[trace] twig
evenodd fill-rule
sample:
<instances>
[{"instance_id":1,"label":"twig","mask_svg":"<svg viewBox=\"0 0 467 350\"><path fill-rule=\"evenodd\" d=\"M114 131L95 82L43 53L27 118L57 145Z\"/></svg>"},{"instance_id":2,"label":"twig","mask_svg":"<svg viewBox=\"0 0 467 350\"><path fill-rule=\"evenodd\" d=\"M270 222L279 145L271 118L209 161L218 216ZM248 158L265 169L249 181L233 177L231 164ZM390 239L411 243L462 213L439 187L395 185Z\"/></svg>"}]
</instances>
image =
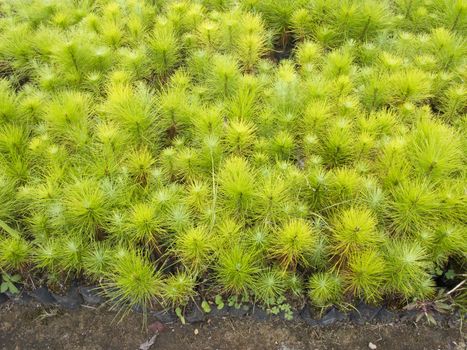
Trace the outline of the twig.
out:
<instances>
[{"instance_id":1,"label":"twig","mask_svg":"<svg viewBox=\"0 0 467 350\"><path fill-rule=\"evenodd\" d=\"M447 295L449 295L455 291L463 285L467 280L465 279L461 282L448 292L447 291Z\"/></svg>"}]
</instances>

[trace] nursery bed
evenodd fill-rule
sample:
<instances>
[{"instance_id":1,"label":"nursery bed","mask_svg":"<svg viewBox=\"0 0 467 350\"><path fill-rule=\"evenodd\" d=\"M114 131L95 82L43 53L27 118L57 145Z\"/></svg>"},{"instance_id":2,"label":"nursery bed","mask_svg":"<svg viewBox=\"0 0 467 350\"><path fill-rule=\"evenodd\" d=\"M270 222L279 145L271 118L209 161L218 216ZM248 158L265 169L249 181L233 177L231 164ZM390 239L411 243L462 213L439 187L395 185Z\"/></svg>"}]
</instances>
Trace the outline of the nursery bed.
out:
<instances>
[{"instance_id":1,"label":"nursery bed","mask_svg":"<svg viewBox=\"0 0 467 350\"><path fill-rule=\"evenodd\" d=\"M379 349L465 349L465 339L462 335L463 330L458 323L453 323L434 327L408 322L399 322L382 325L367 324L363 325L346 324L322 328L309 326L302 323L286 322L280 320L260 321L247 317L237 319L228 317L210 319L206 322L184 326L177 323L167 326L157 337L151 349L279 349L283 350L316 349L369 349L370 341ZM72 350L123 349L138 349L140 345L152 337L154 333L151 326L157 320L150 316L148 320L148 328L142 328L142 319L139 315L132 313L120 323L115 322L115 314L99 309L82 308L72 311L28 305L28 306L5 303L0 308L0 350L19 349L68 349Z\"/></svg>"},{"instance_id":2,"label":"nursery bed","mask_svg":"<svg viewBox=\"0 0 467 350\"><path fill-rule=\"evenodd\" d=\"M467 235L465 213L467 202L467 44L467 3L463 0L402 0L170 0L146 1L0 0L0 285L0 303L23 305L82 310L82 303L95 307L93 296L122 313L134 311L155 318L161 323L206 322L211 317L253 317L269 324L280 319L295 320L310 327L374 321L387 324L396 319L408 322L423 314L432 324L431 311L444 311L443 322L465 315L467 295ZM39 319L56 319L55 311L40 312ZM83 293L82 285L89 286L97 295ZM40 335L33 324L31 342ZM104 319L101 327L115 328ZM164 317L153 310L167 310Z\"/></svg>"}]
</instances>

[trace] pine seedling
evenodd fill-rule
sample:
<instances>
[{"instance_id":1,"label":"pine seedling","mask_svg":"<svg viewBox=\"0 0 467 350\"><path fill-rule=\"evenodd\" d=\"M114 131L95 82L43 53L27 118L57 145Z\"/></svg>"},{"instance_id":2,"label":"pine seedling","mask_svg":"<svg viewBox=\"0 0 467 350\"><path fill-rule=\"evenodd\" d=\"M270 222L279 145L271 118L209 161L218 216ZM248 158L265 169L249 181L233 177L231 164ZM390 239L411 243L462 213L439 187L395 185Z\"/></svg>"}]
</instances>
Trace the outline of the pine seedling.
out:
<instances>
[{"instance_id":1,"label":"pine seedling","mask_svg":"<svg viewBox=\"0 0 467 350\"><path fill-rule=\"evenodd\" d=\"M65 216L69 223L77 230L89 236L89 238L94 239L97 229L103 225L109 213L109 203L104 192L101 189L99 183L93 180L86 179L84 180L78 180L72 185L67 188L64 195Z\"/></svg>"},{"instance_id":2,"label":"pine seedling","mask_svg":"<svg viewBox=\"0 0 467 350\"><path fill-rule=\"evenodd\" d=\"M132 76L135 80L144 78L149 76L151 68L151 62L148 56L145 52L143 47L139 47L132 49L123 47L118 51L119 57L118 61L119 61L122 70L130 72Z\"/></svg>"},{"instance_id":3,"label":"pine seedling","mask_svg":"<svg viewBox=\"0 0 467 350\"><path fill-rule=\"evenodd\" d=\"M294 36L298 41L304 41L311 38L314 33L315 28L315 24L313 23L313 19L312 15L309 10L304 8L300 8L295 11L292 16L290 20L291 22L290 26Z\"/></svg>"},{"instance_id":4,"label":"pine seedling","mask_svg":"<svg viewBox=\"0 0 467 350\"><path fill-rule=\"evenodd\" d=\"M230 293L234 295L248 295L249 291L253 289L257 275L260 271L256 261L257 259L254 253L244 249L239 246L235 246L229 249L225 249L220 252L217 263L215 267L216 271L217 280L222 291L226 293Z\"/></svg>"},{"instance_id":5,"label":"pine seedling","mask_svg":"<svg viewBox=\"0 0 467 350\"><path fill-rule=\"evenodd\" d=\"M362 41L366 41L376 36L380 32L388 28L391 20L390 5L384 1L367 0L362 3L359 10L359 15L361 17L354 29L354 38Z\"/></svg>"},{"instance_id":6,"label":"pine seedling","mask_svg":"<svg viewBox=\"0 0 467 350\"><path fill-rule=\"evenodd\" d=\"M332 228L334 243L333 248L340 259L344 259L359 251L369 248L374 248L382 242L382 238L377 229L377 221L371 211L365 208L350 207L352 208L342 210L336 213L334 224Z\"/></svg>"},{"instance_id":7,"label":"pine seedling","mask_svg":"<svg viewBox=\"0 0 467 350\"><path fill-rule=\"evenodd\" d=\"M365 77L364 84L360 93L360 101L363 105L368 111L377 110L389 103L390 89L386 80L387 78L385 74L380 73L376 72L372 72Z\"/></svg>"},{"instance_id":8,"label":"pine seedling","mask_svg":"<svg viewBox=\"0 0 467 350\"><path fill-rule=\"evenodd\" d=\"M292 61L290 60L282 60L276 71L276 79L272 87L272 91L268 95L268 101L273 109L280 115L287 115L288 113L295 114L300 114L305 97L300 78L296 71Z\"/></svg>"},{"instance_id":9,"label":"pine seedling","mask_svg":"<svg viewBox=\"0 0 467 350\"><path fill-rule=\"evenodd\" d=\"M47 121L50 132L58 141L62 140L76 147L82 146L87 143L88 135L88 117L90 113L90 101L88 96L79 92L71 91L67 91L60 94L49 103L44 116L45 120Z\"/></svg>"},{"instance_id":10,"label":"pine seedling","mask_svg":"<svg viewBox=\"0 0 467 350\"><path fill-rule=\"evenodd\" d=\"M58 262L60 269L68 274L73 273L78 273L82 271L83 265L83 255L87 248L85 244L81 235L77 234L67 234L69 235L64 235L58 238L57 239L60 249L59 251Z\"/></svg>"},{"instance_id":11,"label":"pine seedling","mask_svg":"<svg viewBox=\"0 0 467 350\"><path fill-rule=\"evenodd\" d=\"M212 65L212 69L211 69L207 79L207 84L212 97L216 97L227 98L233 95L237 88L240 74L236 60L232 57L227 55L217 55L213 57Z\"/></svg>"},{"instance_id":12,"label":"pine seedling","mask_svg":"<svg viewBox=\"0 0 467 350\"><path fill-rule=\"evenodd\" d=\"M317 219L313 224L315 231L319 232L313 251L309 258L310 265L318 269L324 269L329 268L329 264L332 251L331 252L332 247L328 238L326 234L323 233L324 225L321 221L321 219Z\"/></svg>"},{"instance_id":13,"label":"pine seedling","mask_svg":"<svg viewBox=\"0 0 467 350\"><path fill-rule=\"evenodd\" d=\"M330 181L329 196L326 197L327 200L325 209L333 210L337 207L343 207L350 206L359 196L361 194L362 186L364 182L364 178L358 174L355 168L343 167L345 168L338 168L331 173L330 174Z\"/></svg>"},{"instance_id":14,"label":"pine seedling","mask_svg":"<svg viewBox=\"0 0 467 350\"><path fill-rule=\"evenodd\" d=\"M437 196L433 188L428 182L419 180L407 180L393 190L392 196L393 198L389 207L389 217L392 222L392 227L398 234L413 234L421 230L434 221L439 216L439 205Z\"/></svg>"},{"instance_id":15,"label":"pine seedling","mask_svg":"<svg viewBox=\"0 0 467 350\"><path fill-rule=\"evenodd\" d=\"M407 69L396 72L389 76L389 83L391 94L390 100L395 105L401 105L408 102L416 104L417 103L421 103L431 96L431 77L423 71L416 69Z\"/></svg>"},{"instance_id":16,"label":"pine seedling","mask_svg":"<svg viewBox=\"0 0 467 350\"><path fill-rule=\"evenodd\" d=\"M188 32L194 29L197 23L200 22L205 14L205 9L202 5L198 3L194 3L186 1L178 1L164 4L165 7L166 5L167 17L172 24L173 24L174 28L177 33L183 33ZM151 12L155 10L151 8ZM149 20L151 17L149 15Z\"/></svg>"},{"instance_id":17,"label":"pine seedling","mask_svg":"<svg viewBox=\"0 0 467 350\"><path fill-rule=\"evenodd\" d=\"M444 93L441 99L441 110L443 113L443 118L449 122L455 122L459 118L460 118L467 108L467 90L464 85L460 84L456 84L449 87Z\"/></svg>"},{"instance_id":18,"label":"pine seedling","mask_svg":"<svg viewBox=\"0 0 467 350\"><path fill-rule=\"evenodd\" d=\"M90 70L92 60L91 55L92 49L90 44L93 40L92 36L82 30L81 32L77 33L69 39L63 38L61 42L56 45L53 51L52 60L63 74L63 75L68 82L74 85L82 82L85 74Z\"/></svg>"},{"instance_id":19,"label":"pine seedling","mask_svg":"<svg viewBox=\"0 0 467 350\"><path fill-rule=\"evenodd\" d=\"M247 13L241 15L240 25L244 32L236 37L236 45L235 50L240 62L240 63L245 71L250 71L257 65L259 61L267 52L268 40L268 36L264 28L264 25L260 16L254 15Z\"/></svg>"},{"instance_id":20,"label":"pine seedling","mask_svg":"<svg viewBox=\"0 0 467 350\"><path fill-rule=\"evenodd\" d=\"M380 300L384 293L384 286L387 280L387 267L384 260L376 250L366 250L368 251L358 252L352 255L349 260L348 271L346 277L347 290L351 291L355 296L363 298L368 302L376 302Z\"/></svg>"},{"instance_id":21,"label":"pine seedling","mask_svg":"<svg viewBox=\"0 0 467 350\"><path fill-rule=\"evenodd\" d=\"M353 58L349 50L334 50L327 55L325 61L323 68L323 74L328 78L334 79L340 76L344 75L348 75L352 73L353 63Z\"/></svg>"},{"instance_id":22,"label":"pine seedling","mask_svg":"<svg viewBox=\"0 0 467 350\"><path fill-rule=\"evenodd\" d=\"M193 226L192 213L190 209L184 204L180 203L172 207L167 214L166 219L168 227L174 232L183 232L189 229Z\"/></svg>"},{"instance_id":23,"label":"pine seedling","mask_svg":"<svg viewBox=\"0 0 467 350\"><path fill-rule=\"evenodd\" d=\"M258 110L260 99L262 96L261 91L262 83L255 75L245 74L240 77L237 90L230 100L226 102L226 107L232 120L245 121L252 121L253 117Z\"/></svg>"},{"instance_id":24,"label":"pine seedling","mask_svg":"<svg viewBox=\"0 0 467 350\"><path fill-rule=\"evenodd\" d=\"M322 49L319 44L312 41L306 41L297 46L295 53L297 63L301 66L302 70L307 71L312 71L317 68L320 67L322 58Z\"/></svg>"},{"instance_id":25,"label":"pine seedling","mask_svg":"<svg viewBox=\"0 0 467 350\"><path fill-rule=\"evenodd\" d=\"M187 184L187 195L185 199L186 204L193 210L198 213L202 212L211 199L212 197L212 189L209 184L205 181L195 180Z\"/></svg>"},{"instance_id":26,"label":"pine seedling","mask_svg":"<svg viewBox=\"0 0 467 350\"><path fill-rule=\"evenodd\" d=\"M94 135L98 142L102 144L107 155L113 153L120 154L120 153L128 143L127 135L126 135L120 131L118 124L112 121L103 121L95 125Z\"/></svg>"},{"instance_id":27,"label":"pine seedling","mask_svg":"<svg viewBox=\"0 0 467 350\"><path fill-rule=\"evenodd\" d=\"M285 287L285 276L283 272L277 269L272 268L268 268L260 272L256 278L253 289L253 293L258 301L267 306L274 304L278 298L283 297L286 290Z\"/></svg>"},{"instance_id":28,"label":"pine seedling","mask_svg":"<svg viewBox=\"0 0 467 350\"><path fill-rule=\"evenodd\" d=\"M289 33L291 26L291 19L296 10L302 7L306 2L302 0L284 0L279 3L273 0L267 0L263 1L258 1L250 2L250 6L252 5L254 9L262 14L268 26L277 35L281 35L277 39L284 50L289 43ZM244 6L249 3L247 1Z\"/></svg>"},{"instance_id":29,"label":"pine seedling","mask_svg":"<svg viewBox=\"0 0 467 350\"><path fill-rule=\"evenodd\" d=\"M190 97L183 88L177 88L170 88L166 90L162 90L158 97L160 119L159 122L160 127L165 131L169 140L171 140L184 135L187 133L187 127L189 126L190 118L192 111L188 106L187 101Z\"/></svg>"},{"instance_id":30,"label":"pine seedling","mask_svg":"<svg viewBox=\"0 0 467 350\"><path fill-rule=\"evenodd\" d=\"M164 281L161 272L157 270L142 253L128 251L128 253L115 261L114 270L107 275L108 281L103 284L103 292L109 298L109 302L112 303L112 308L116 308L126 313L130 311L132 307L141 307L145 316L148 308L152 306L155 299L162 295L164 287Z\"/></svg>"},{"instance_id":31,"label":"pine seedling","mask_svg":"<svg viewBox=\"0 0 467 350\"><path fill-rule=\"evenodd\" d=\"M241 216L247 213L251 210L253 204L255 187L254 182L254 175L247 161L238 157L230 157L225 162L218 176L219 188L222 204L225 208L231 212Z\"/></svg>"},{"instance_id":32,"label":"pine seedling","mask_svg":"<svg viewBox=\"0 0 467 350\"><path fill-rule=\"evenodd\" d=\"M267 224L272 223L279 223L285 221L287 218L284 208L285 205L290 202L289 189L285 181L273 173L260 180L260 185L255 197L255 203L253 210L258 221L262 221Z\"/></svg>"},{"instance_id":33,"label":"pine seedling","mask_svg":"<svg viewBox=\"0 0 467 350\"><path fill-rule=\"evenodd\" d=\"M36 268L40 269L52 274L59 272L59 265L61 249L58 239L49 239L43 242L39 241L35 244L32 259Z\"/></svg>"},{"instance_id":34,"label":"pine seedling","mask_svg":"<svg viewBox=\"0 0 467 350\"><path fill-rule=\"evenodd\" d=\"M156 245L164 231L162 224L157 214L156 208L149 203L143 203L134 204L128 217L126 225L127 235L131 242L136 243L142 243L146 246L156 247Z\"/></svg>"},{"instance_id":35,"label":"pine seedling","mask_svg":"<svg viewBox=\"0 0 467 350\"><path fill-rule=\"evenodd\" d=\"M300 299L304 292L304 285L302 276L296 273L290 272L286 272L284 276L285 287L287 291L291 291L289 292L295 297L299 297Z\"/></svg>"},{"instance_id":36,"label":"pine seedling","mask_svg":"<svg viewBox=\"0 0 467 350\"><path fill-rule=\"evenodd\" d=\"M222 142L220 137L215 135L207 135L200 140L201 145L201 149L197 153L200 171L202 171L204 175L211 174L211 178L215 173L215 169L217 169L221 161L223 154L224 150L222 146Z\"/></svg>"},{"instance_id":37,"label":"pine seedling","mask_svg":"<svg viewBox=\"0 0 467 350\"><path fill-rule=\"evenodd\" d=\"M31 245L18 233L2 238L0 236L0 268L9 271L18 271L28 263L31 252Z\"/></svg>"},{"instance_id":38,"label":"pine seedling","mask_svg":"<svg viewBox=\"0 0 467 350\"><path fill-rule=\"evenodd\" d=\"M458 256L465 259L467 230L461 225L455 225L448 223L437 225L430 234L429 241L430 251L433 260L439 267L447 261L450 256Z\"/></svg>"},{"instance_id":39,"label":"pine seedling","mask_svg":"<svg viewBox=\"0 0 467 350\"><path fill-rule=\"evenodd\" d=\"M258 257L265 256L269 247L271 243L271 233L269 227L266 225L259 225L249 229L251 230L246 231L245 235L244 240L248 249L254 250Z\"/></svg>"},{"instance_id":40,"label":"pine seedling","mask_svg":"<svg viewBox=\"0 0 467 350\"><path fill-rule=\"evenodd\" d=\"M112 267L112 252L110 247L105 243L97 242L89 245L85 251L82 258L83 269L86 275L94 280L99 281L109 272Z\"/></svg>"},{"instance_id":41,"label":"pine seedling","mask_svg":"<svg viewBox=\"0 0 467 350\"><path fill-rule=\"evenodd\" d=\"M202 135L218 135L222 133L224 126L223 124L224 122L219 108L214 107L207 109L202 109L199 114L197 113L192 116L192 120L190 122L193 126L196 133Z\"/></svg>"},{"instance_id":42,"label":"pine seedling","mask_svg":"<svg viewBox=\"0 0 467 350\"><path fill-rule=\"evenodd\" d=\"M232 153L242 156L247 155L251 150L255 137L255 128L254 124L246 121L240 120L235 120L230 122L229 126L227 128L225 138L228 146Z\"/></svg>"},{"instance_id":43,"label":"pine seedling","mask_svg":"<svg viewBox=\"0 0 467 350\"><path fill-rule=\"evenodd\" d=\"M219 24L212 20L206 19L200 23L197 27L197 41L202 48L210 49L214 49L219 47L222 31L220 31ZM227 28L229 28L228 25L232 22L228 21L227 24ZM234 32L230 29L232 34Z\"/></svg>"},{"instance_id":44,"label":"pine seedling","mask_svg":"<svg viewBox=\"0 0 467 350\"><path fill-rule=\"evenodd\" d=\"M154 98L152 93L148 87L143 84L139 84L135 87L126 83L112 84L107 88L107 100L103 107L103 112L113 120L124 128L130 138L137 144L143 144L154 139L155 134L155 119Z\"/></svg>"},{"instance_id":45,"label":"pine seedling","mask_svg":"<svg viewBox=\"0 0 467 350\"><path fill-rule=\"evenodd\" d=\"M435 121L424 120L418 123L412 135L412 139L409 145L408 157L416 173L434 180L439 180L456 172L461 171L463 163L463 154L461 150L461 142L459 137L455 132L447 126Z\"/></svg>"},{"instance_id":46,"label":"pine seedling","mask_svg":"<svg viewBox=\"0 0 467 350\"><path fill-rule=\"evenodd\" d=\"M440 26L447 28L451 31L455 32L460 33L467 27L467 6L464 1L460 0L449 1L443 0L438 0L429 4L431 5L430 9L436 13L435 17L437 21L440 21Z\"/></svg>"},{"instance_id":47,"label":"pine seedling","mask_svg":"<svg viewBox=\"0 0 467 350\"><path fill-rule=\"evenodd\" d=\"M174 158L173 168L175 175L180 178L191 181L196 180L199 176L200 160L200 156L198 152L196 152L194 148L188 147L180 147L177 151Z\"/></svg>"},{"instance_id":48,"label":"pine seedling","mask_svg":"<svg viewBox=\"0 0 467 350\"><path fill-rule=\"evenodd\" d=\"M241 34L246 32L242 27L241 21L243 17L248 17L243 20L244 23L249 23L252 16L247 12L241 12L236 10L227 11L221 12L215 16L216 22L206 21L200 26L200 40L202 44L210 48L214 48L214 44L219 48L228 52L234 51L236 42L238 41ZM215 31L217 28L217 34Z\"/></svg>"},{"instance_id":49,"label":"pine seedling","mask_svg":"<svg viewBox=\"0 0 467 350\"><path fill-rule=\"evenodd\" d=\"M3 125L0 129L0 152L8 156L12 156L12 157L24 155L26 151L28 144L29 133L27 129L23 126L8 123Z\"/></svg>"},{"instance_id":50,"label":"pine seedling","mask_svg":"<svg viewBox=\"0 0 467 350\"><path fill-rule=\"evenodd\" d=\"M195 288L196 284L196 279L185 272L176 272L178 273L168 276L164 281L164 287L162 291L162 296L163 300L171 306L176 307L185 306L196 294Z\"/></svg>"},{"instance_id":51,"label":"pine seedling","mask_svg":"<svg viewBox=\"0 0 467 350\"><path fill-rule=\"evenodd\" d=\"M209 266L213 253L212 237L209 233L208 228L203 226L199 226L180 233L175 237L173 246L171 249L184 267L195 274L202 272Z\"/></svg>"},{"instance_id":52,"label":"pine seedling","mask_svg":"<svg viewBox=\"0 0 467 350\"><path fill-rule=\"evenodd\" d=\"M384 189L394 188L399 185L408 178L410 171L410 164L406 158L407 140L403 137L395 137L397 138L390 139L381 146L381 150L376 165L379 172L379 176L382 180Z\"/></svg>"},{"instance_id":53,"label":"pine seedling","mask_svg":"<svg viewBox=\"0 0 467 350\"><path fill-rule=\"evenodd\" d=\"M322 143L322 148L320 154L322 156L324 163L332 167L341 166L347 164L352 160L354 152L355 142L353 138L352 128L350 123L344 119L330 127Z\"/></svg>"},{"instance_id":54,"label":"pine seedling","mask_svg":"<svg viewBox=\"0 0 467 350\"><path fill-rule=\"evenodd\" d=\"M385 259L387 264L388 274L388 289L401 295L407 300L413 297L419 297L418 293L426 280L430 278L428 271L432 268L427 251L416 241L402 240L401 239L388 241L385 247Z\"/></svg>"},{"instance_id":55,"label":"pine seedling","mask_svg":"<svg viewBox=\"0 0 467 350\"><path fill-rule=\"evenodd\" d=\"M125 44L125 41L123 29L119 22L117 22L112 19L103 19L100 23L100 36L103 42L107 45L113 48L118 48L124 44Z\"/></svg>"},{"instance_id":56,"label":"pine seedling","mask_svg":"<svg viewBox=\"0 0 467 350\"><path fill-rule=\"evenodd\" d=\"M17 96L13 92L8 81L5 79L0 79L0 118L1 122L14 121L19 114L17 111L17 103L18 105Z\"/></svg>"},{"instance_id":57,"label":"pine seedling","mask_svg":"<svg viewBox=\"0 0 467 350\"><path fill-rule=\"evenodd\" d=\"M180 45L171 24L164 18L160 18L156 24L151 37L148 42L149 56L151 58L151 62L157 74L164 76L168 74L170 70L174 68L178 61L180 56Z\"/></svg>"},{"instance_id":58,"label":"pine seedling","mask_svg":"<svg viewBox=\"0 0 467 350\"><path fill-rule=\"evenodd\" d=\"M437 28L432 31L429 44L431 45L430 50L437 59L439 65L444 69L449 70L453 70L460 64L462 64L466 52L465 45L465 38L460 37L444 28Z\"/></svg>"},{"instance_id":59,"label":"pine seedling","mask_svg":"<svg viewBox=\"0 0 467 350\"><path fill-rule=\"evenodd\" d=\"M246 72L251 72L258 63L261 58L266 52L266 38L260 33L256 32L240 37L236 45L236 53L239 59L240 64Z\"/></svg>"},{"instance_id":60,"label":"pine seedling","mask_svg":"<svg viewBox=\"0 0 467 350\"><path fill-rule=\"evenodd\" d=\"M163 213L167 213L170 209L172 207L178 203L182 200L183 192L183 188L179 185L175 183L165 186L153 193L151 198L151 202L159 211Z\"/></svg>"},{"instance_id":61,"label":"pine seedling","mask_svg":"<svg viewBox=\"0 0 467 350\"><path fill-rule=\"evenodd\" d=\"M7 221L13 218L17 209L18 202L15 197L15 193L17 190L14 181L4 176L0 176L0 200L2 204L0 207L0 220L4 220Z\"/></svg>"},{"instance_id":62,"label":"pine seedling","mask_svg":"<svg viewBox=\"0 0 467 350\"><path fill-rule=\"evenodd\" d=\"M141 147L143 148L133 150L128 157L127 166L129 174L134 180L138 184L144 187L148 184L150 177L152 169L155 163L155 159L153 157L151 153L146 147Z\"/></svg>"},{"instance_id":63,"label":"pine seedling","mask_svg":"<svg viewBox=\"0 0 467 350\"><path fill-rule=\"evenodd\" d=\"M280 131L275 134L273 138L271 138L269 144L270 151L271 157L280 160L290 160L294 155L294 151L296 146L296 142L292 134L286 131Z\"/></svg>"},{"instance_id":64,"label":"pine seedling","mask_svg":"<svg viewBox=\"0 0 467 350\"><path fill-rule=\"evenodd\" d=\"M314 305L320 308L325 308L335 304L339 304L343 298L344 288L344 282L341 276L333 272L318 272L311 276L308 282L308 295L313 304Z\"/></svg>"},{"instance_id":65,"label":"pine seedling","mask_svg":"<svg viewBox=\"0 0 467 350\"><path fill-rule=\"evenodd\" d=\"M295 268L299 265L305 266L309 266L309 257L312 253L317 240L316 234L313 230L311 226L306 220L296 219L284 224L282 228L278 229L270 247L269 254L272 258L277 259L284 270L286 270L290 267Z\"/></svg>"},{"instance_id":66,"label":"pine seedling","mask_svg":"<svg viewBox=\"0 0 467 350\"><path fill-rule=\"evenodd\" d=\"M378 220L382 220L387 210L387 206L388 202L386 193L377 183L377 181L371 178L364 182L364 189L362 195L362 201L366 207L367 207L374 213Z\"/></svg>"},{"instance_id":67,"label":"pine seedling","mask_svg":"<svg viewBox=\"0 0 467 350\"><path fill-rule=\"evenodd\" d=\"M235 219L233 216L225 215L219 217L215 217L215 235L216 239L214 242L216 249L221 249L227 247L231 247L236 245L243 246L243 232L246 224L244 220L240 219Z\"/></svg>"},{"instance_id":68,"label":"pine seedling","mask_svg":"<svg viewBox=\"0 0 467 350\"><path fill-rule=\"evenodd\" d=\"M312 210L318 211L322 208L328 193L330 185L331 178L330 174L323 169L319 166L313 168L308 171L307 182L307 198Z\"/></svg>"}]
</instances>

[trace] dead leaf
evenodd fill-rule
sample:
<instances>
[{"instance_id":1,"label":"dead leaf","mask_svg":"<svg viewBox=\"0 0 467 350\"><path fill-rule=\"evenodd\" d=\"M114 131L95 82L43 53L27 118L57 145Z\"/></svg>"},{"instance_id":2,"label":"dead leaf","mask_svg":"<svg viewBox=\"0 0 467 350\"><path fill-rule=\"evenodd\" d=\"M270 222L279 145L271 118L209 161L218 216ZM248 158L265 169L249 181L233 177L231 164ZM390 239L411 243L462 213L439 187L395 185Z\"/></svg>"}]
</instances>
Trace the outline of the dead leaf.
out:
<instances>
[{"instance_id":1,"label":"dead leaf","mask_svg":"<svg viewBox=\"0 0 467 350\"><path fill-rule=\"evenodd\" d=\"M156 339L158 335L159 334L156 334L153 336L148 340L140 345L139 350L149 350L153 344L154 344Z\"/></svg>"}]
</instances>

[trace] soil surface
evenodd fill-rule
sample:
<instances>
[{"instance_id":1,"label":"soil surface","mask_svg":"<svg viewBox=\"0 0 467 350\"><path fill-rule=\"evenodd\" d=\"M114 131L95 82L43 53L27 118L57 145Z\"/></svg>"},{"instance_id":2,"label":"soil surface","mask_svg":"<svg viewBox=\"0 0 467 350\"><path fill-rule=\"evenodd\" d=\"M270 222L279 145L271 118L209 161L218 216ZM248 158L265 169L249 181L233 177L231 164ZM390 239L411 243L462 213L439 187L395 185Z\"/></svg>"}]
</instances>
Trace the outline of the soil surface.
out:
<instances>
[{"instance_id":1,"label":"soil surface","mask_svg":"<svg viewBox=\"0 0 467 350\"><path fill-rule=\"evenodd\" d=\"M256 349L296 350L309 349L388 349L392 350L405 349L415 350L420 349L451 349L455 350L466 349L465 337L460 326L446 328L407 323L397 323L385 325L368 325L359 326L347 324L323 328L307 326L303 323L286 322L278 320L261 322L247 317L237 319L223 318L210 319L206 322L192 325L171 324L165 325L164 330L158 332L162 325L150 317L147 322L147 327L143 327L143 320L140 314L130 313L119 323L115 313L104 310L85 307L72 311L30 305L24 306L8 303L0 305L0 350L60 349L83 350L139 349L141 345L157 334L152 345L144 349L151 350L162 349L173 350L196 349Z\"/></svg>"}]
</instances>

